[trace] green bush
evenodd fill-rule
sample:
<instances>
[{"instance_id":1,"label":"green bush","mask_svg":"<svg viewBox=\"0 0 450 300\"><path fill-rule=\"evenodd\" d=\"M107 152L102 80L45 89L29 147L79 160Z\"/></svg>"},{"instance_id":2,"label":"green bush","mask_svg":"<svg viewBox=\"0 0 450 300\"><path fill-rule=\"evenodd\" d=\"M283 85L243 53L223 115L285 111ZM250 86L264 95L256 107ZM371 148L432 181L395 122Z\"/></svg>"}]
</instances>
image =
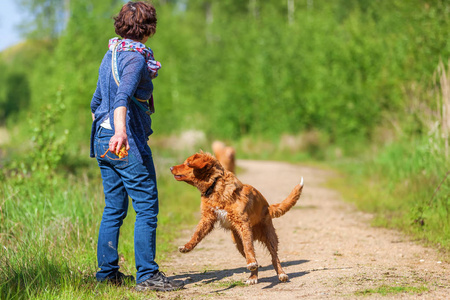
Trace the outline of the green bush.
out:
<instances>
[{"instance_id":1,"label":"green bush","mask_svg":"<svg viewBox=\"0 0 450 300\"><path fill-rule=\"evenodd\" d=\"M445 61L450 55L450 47L447 41L449 22L448 14L449 4L445 1L428 2L399 0L384 2L351 1L315 2L310 6L305 3L297 3L290 22L288 18L286 3L275 1L257 2L253 8L231 0L222 2L188 1L185 11L178 3L156 1L159 21L157 33L148 43L162 64L160 75L154 82L157 113L153 116L155 133L166 134L176 133L188 129L200 129L212 137L236 141L245 136L260 136L270 140L284 133L295 134L316 129L330 138L330 142L351 153L355 142L367 143L375 140L375 128L387 126L386 121L405 115L409 85L427 88L440 57ZM66 107L63 118L64 127L70 129L69 139L76 142L77 151L87 151L86 147L79 145L89 135L90 125L89 104L96 85L98 67L107 47L108 39L115 35L111 17L120 9L120 4L103 1L70 1L70 17L59 38L32 48L26 45L25 55L9 55L8 61L16 67L6 69L5 80L29 86L29 110L36 111L44 103L51 102L58 90L64 86L64 103ZM0 105L13 101L0 93ZM12 122L11 126L27 126L24 122ZM5 117L10 120L15 119L11 111Z\"/></svg>"}]
</instances>

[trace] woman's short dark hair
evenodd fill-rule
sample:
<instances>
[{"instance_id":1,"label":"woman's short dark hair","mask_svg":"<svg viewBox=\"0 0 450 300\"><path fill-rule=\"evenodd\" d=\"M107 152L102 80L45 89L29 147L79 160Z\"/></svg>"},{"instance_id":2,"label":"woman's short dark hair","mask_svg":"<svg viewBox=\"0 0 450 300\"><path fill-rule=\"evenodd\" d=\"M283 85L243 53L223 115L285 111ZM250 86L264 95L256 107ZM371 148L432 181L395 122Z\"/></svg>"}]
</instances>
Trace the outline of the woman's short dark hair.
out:
<instances>
[{"instance_id":1,"label":"woman's short dark hair","mask_svg":"<svg viewBox=\"0 0 450 300\"><path fill-rule=\"evenodd\" d=\"M126 38L136 40L142 40L146 36L151 36L155 34L157 21L156 11L153 5L149 3L141 1L137 2L132 2L130 1L124 5L118 15L114 19L115 32L123 38Z\"/></svg>"}]
</instances>

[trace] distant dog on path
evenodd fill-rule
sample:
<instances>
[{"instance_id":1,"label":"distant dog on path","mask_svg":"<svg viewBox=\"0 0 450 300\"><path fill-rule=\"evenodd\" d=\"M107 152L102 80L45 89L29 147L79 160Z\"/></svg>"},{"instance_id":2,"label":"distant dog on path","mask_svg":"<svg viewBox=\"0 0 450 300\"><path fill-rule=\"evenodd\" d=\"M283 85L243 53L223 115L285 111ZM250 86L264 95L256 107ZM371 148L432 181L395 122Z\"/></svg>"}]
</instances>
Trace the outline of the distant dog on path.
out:
<instances>
[{"instance_id":1,"label":"distant dog on path","mask_svg":"<svg viewBox=\"0 0 450 300\"><path fill-rule=\"evenodd\" d=\"M227 146L222 142L218 141L214 141L212 145L212 148L215 156L219 161L225 169L233 173L235 173L235 150L233 147Z\"/></svg>"},{"instance_id":2,"label":"distant dog on path","mask_svg":"<svg viewBox=\"0 0 450 300\"><path fill-rule=\"evenodd\" d=\"M254 240L261 241L268 249L272 257L272 263L281 282L289 280L282 268L277 254L278 250L278 239L271 219L282 216L294 206L300 197L303 187L303 177L300 184L296 185L287 198L280 203L269 205L263 195L251 185L242 184L232 172L228 171L210 154L201 152L193 155L186 159L184 163L170 168L176 180L185 182L196 187L201 193L201 219L194 233L189 242L179 248L180 252L185 253L194 249L206 235L212 231L217 220L222 227L232 232L232 237L238 250L246 259L248 269L252 272L245 284L256 284L258 277L258 264L255 257Z\"/></svg>"}]
</instances>

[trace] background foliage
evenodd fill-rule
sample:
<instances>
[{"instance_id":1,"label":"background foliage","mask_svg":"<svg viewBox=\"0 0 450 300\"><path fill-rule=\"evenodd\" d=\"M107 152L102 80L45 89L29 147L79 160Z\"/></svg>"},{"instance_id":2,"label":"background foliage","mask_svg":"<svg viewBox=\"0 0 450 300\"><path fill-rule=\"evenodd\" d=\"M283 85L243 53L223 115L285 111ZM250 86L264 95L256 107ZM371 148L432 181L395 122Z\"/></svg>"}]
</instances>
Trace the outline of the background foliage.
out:
<instances>
[{"instance_id":1,"label":"background foliage","mask_svg":"<svg viewBox=\"0 0 450 300\"><path fill-rule=\"evenodd\" d=\"M278 137L283 133L296 134L316 128L329 142L345 148L349 141L372 141L377 127L390 127L388 122L402 117L409 102L408 90L412 85L428 87L440 59L446 62L450 52L447 36L450 21L448 16L449 4L444 1L296 1L290 22L288 18L287 1L156 1L159 19L157 35L148 42L163 65L160 77L155 80L157 108L161 113L154 116L156 133L166 134L187 129L201 129L210 136L235 140L247 135L256 135L268 138ZM26 106L35 111L44 103L54 100L56 91L62 90L67 108L64 127L73 128L71 136L79 141L90 132L89 116L86 112L96 81L98 66L105 52L108 39L115 36L111 18L121 5L120 1L71 1L68 9L60 8L60 13L69 10L67 25L57 38L50 39L55 33L50 34L43 40L33 40L17 49L3 55L6 59L5 89L0 101L5 108L6 121L19 110L27 114ZM16 102L9 100L16 90L23 90ZM433 107L435 99L421 99ZM58 28L41 32L54 32ZM33 10L37 4L29 5Z\"/></svg>"}]
</instances>

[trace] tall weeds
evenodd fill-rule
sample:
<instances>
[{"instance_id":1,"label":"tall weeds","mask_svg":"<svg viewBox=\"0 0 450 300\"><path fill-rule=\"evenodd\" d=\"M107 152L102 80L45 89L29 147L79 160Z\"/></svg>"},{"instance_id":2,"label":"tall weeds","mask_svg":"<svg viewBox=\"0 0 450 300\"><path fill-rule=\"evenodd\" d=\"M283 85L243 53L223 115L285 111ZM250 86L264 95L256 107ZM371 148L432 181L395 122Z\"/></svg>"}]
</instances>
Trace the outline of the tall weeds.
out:
<instances>
[{"instance_id":1,"label":"tall weeds","mask_svg":"<svg viewBox=\"0 0 450 300\"><path fill-rule=\"evenodd\" d=\"M409 126L403 126L396 131L397 136L394 140L382 147L377 147L375 151L370 151L366 157L356 165L350 162L340 166L351 174L354 194L342 189L347 199L351 199L362 209L375 213L376 217L375 224L402 229L416 237L444 249L449 253L450 249L450 167L448 151L448 109L449 105L448 90L449 85L448 74L450 67L440 62L436 70L432 88L427 90L416 88L420 85L409 85L414 88L405 89L405 98L408 102L405 106L407 120L415 120L415 122L408 121ZM342 188L342 180L336 184L336 188ZM401 124L406 122L397 120L392 123Z\"/></svg>"},{"instance_id":2,"label":"tall weeds","mask_svg":"<svg viewBox=\"0 0 450 300\"><path fill-rule=\"evenodd\" d=\"M437 70L434 75L435 84L440 87L440 97L437 97L439 105L438 105L440 129L441 137L444 141L445 152L445 157L449 157L449 143L450 121L450 79L449 75L450 69L450 59L449 59L446 67L442 59L439 63Z\"/></svg>"}]
</instances>

